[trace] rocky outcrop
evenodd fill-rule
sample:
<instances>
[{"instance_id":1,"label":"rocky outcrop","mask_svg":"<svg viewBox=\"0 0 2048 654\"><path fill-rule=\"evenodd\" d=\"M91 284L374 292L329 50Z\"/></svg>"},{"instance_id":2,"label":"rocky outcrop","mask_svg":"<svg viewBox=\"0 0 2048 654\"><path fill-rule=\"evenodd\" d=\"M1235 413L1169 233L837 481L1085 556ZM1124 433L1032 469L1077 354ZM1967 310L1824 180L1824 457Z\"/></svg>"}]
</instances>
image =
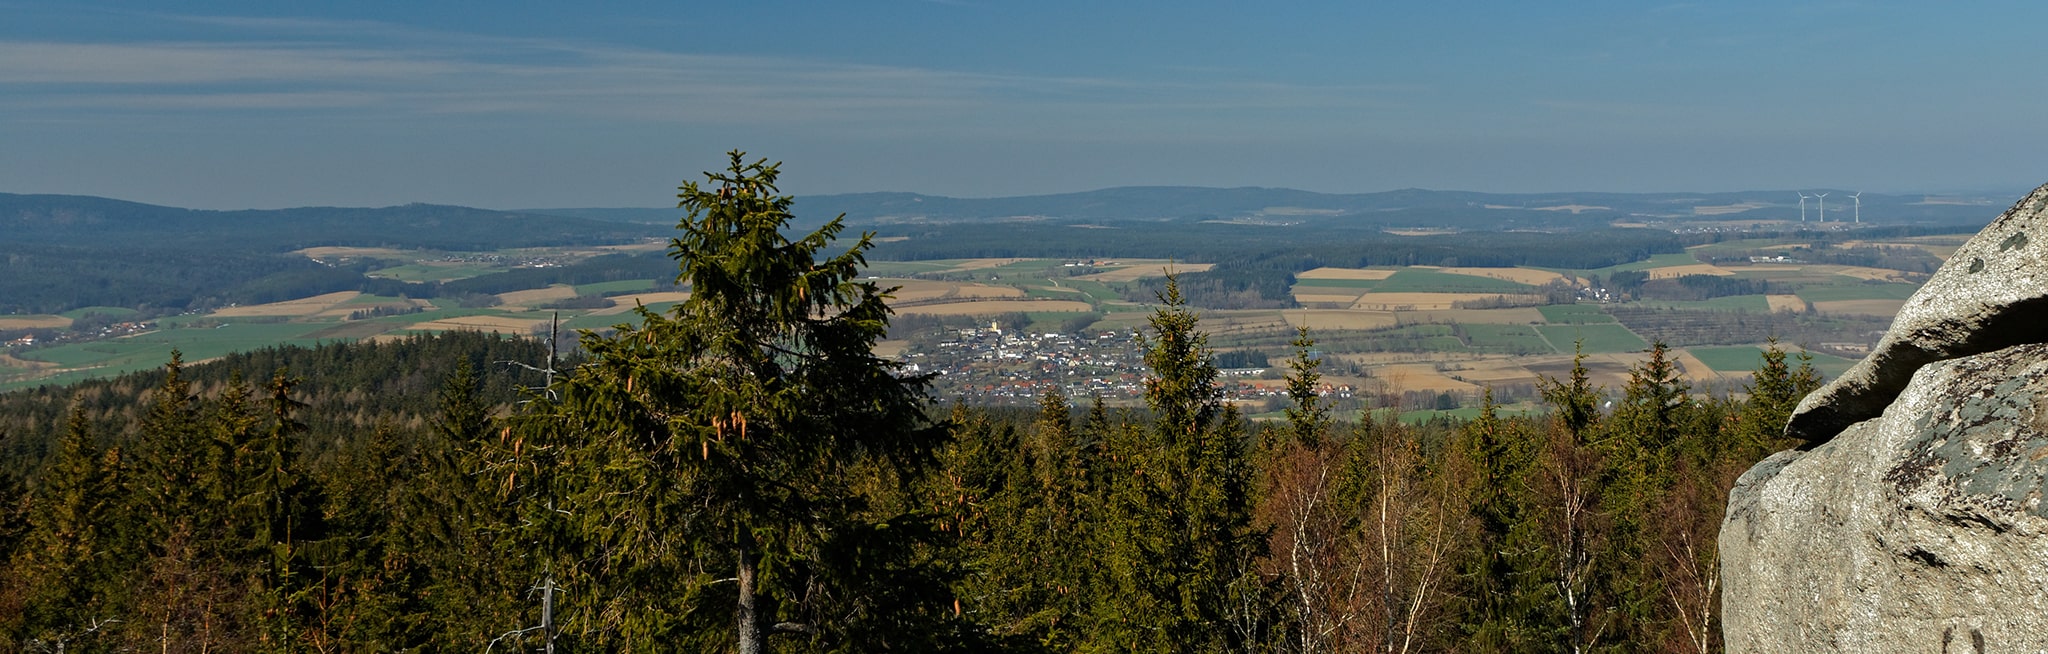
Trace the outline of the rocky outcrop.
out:
<instances>
[{"instance_id":1,"label":"rocky outcrop","mask_svg":"<svg viewBox=\"0 0 2048 654\"><path fill-rule=\"evenodd\" d=\"M1810 449L1778 453L1751 468L1732 489L1721 535L1723 635L1729 652L2048 652L2048 185L2025 197L1957 251L1908 302L1872 354L1842 377L1804 399L1789 421L1786 434L1807 440Z\"/></svg>"},{"instance_id":2,"label":"rocky outcrop","mask_svg":"<svg viewBox=\"0 0 2048 654\"><path fill-rule=\"evenodd\" d=\"M2048 345L2036 344L1940 362L1921 369L1880 418L1856 424L1831 441L1806 452L1783 452L1751 468L1734 489L1722 531L1724 633L1729 652L1991 652L2048 650L2048 462Z\"/></svg>"},{"instance_id":3,"label":"rocky outcrop","mask_svg":"<svg viewBox=\"0 0 2048 654\"><path fill-rule=\"evenodd\" d=\"M1853 423L1877 417L1905 387L1916 370L1929 363L2048 339L2048 247L2048 184L2027 195L1959 249L1901 308L1892 326L1871 354L1842 376L1803 400L1787 425L1786 435L1817 443L1826 441Z\"/></svg>"}]
</instances>

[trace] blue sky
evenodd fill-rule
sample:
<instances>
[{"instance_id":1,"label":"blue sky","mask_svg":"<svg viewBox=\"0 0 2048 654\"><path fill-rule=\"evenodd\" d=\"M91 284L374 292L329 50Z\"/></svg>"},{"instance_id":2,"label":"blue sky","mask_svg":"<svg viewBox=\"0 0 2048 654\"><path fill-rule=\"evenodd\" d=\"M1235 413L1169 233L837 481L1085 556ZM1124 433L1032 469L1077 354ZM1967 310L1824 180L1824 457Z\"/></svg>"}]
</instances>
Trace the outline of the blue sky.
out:
<instances>
[{"instance_id":1,"label":"blue sky","mask_svg":"<svg viewBox=\"0 0 2048 654\"><path fill-rule=\"evenodd\" d=\"M978 1L447 3L110 2L0 3L0 192L91 194L205 209L439 202L488 207L667 206L675 186L738 148L785 162L785 190L801 194L891 190L965 196L1056 193L1126 185L1282 186L1332 193L1415 187L1488 191L1700 191L1829 187L1887 192L2026 189L2048 178L2048 75L2048 5L2033 3L1726 2L1666 4L1627 2L990 2Z\"/></svg>"}]
</instances>

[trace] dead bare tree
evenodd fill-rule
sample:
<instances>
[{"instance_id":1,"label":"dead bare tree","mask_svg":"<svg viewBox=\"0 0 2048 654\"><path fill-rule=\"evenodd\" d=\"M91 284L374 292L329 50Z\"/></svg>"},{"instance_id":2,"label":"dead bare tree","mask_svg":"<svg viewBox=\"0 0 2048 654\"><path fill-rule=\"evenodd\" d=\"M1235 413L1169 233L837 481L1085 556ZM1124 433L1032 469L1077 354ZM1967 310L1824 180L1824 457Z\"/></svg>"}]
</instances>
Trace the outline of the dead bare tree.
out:
<instances>
[{"instance_id":1,"label":"dead bare tree","mask_svg":"<svg viewBox=\"0 0 2048 654\"><path fill-rule=\"evenodd\" d=\"M1469 474L1454 458L1432 463L1424 460L1411 430L1391 422L1372 427L1364 438L1369 499L1367 517L1352 535L1359 576L1366 587L1358 606L1361 615L1378 614L1376 629L1361 621L1338 644L1337 649L1405 654L1423 649L1441 625L1453 570L1452 556L1468 537L1472 528L1465 487Z\"/></svg>"},{"instance_id":2,"label":"dead bare tree","mask_svg":"<svg viewBox=\"0 0 2048 654\"><path fill-rule=\"evenodd\" d=\"M1288 444L1272 460L1264 519L1271 528L1270 555L1266 561L1268 577L1277 577L1283 588L1282 607L1292 631L1276 645L1285 651L1308 654L1333 650L1341 635L1359 615L1355 610L1363 585L1345 539L1346 518L1338 505L1342 468L1342 444L1326 441L1314 444L1295 442Z\"/></svg>"},{"instance_id":3,"label":"dead bare tree","mask_svg":"<svg viewBox=\"0 0 2048 654\"><path fill-rule=\"evenodd\" d=\"M1536 506L1553 567L1551 584L1561 607L1567 628L1568 647L1576 654L1582 654L1600 641L1606 625L1605 614L1592 599L1598 531L1598 500L1595 491L1599 466L1598 455L1591 447L1578 441L1576 434L1564 429L1552 429L1544 453L1539 462L1534 490L1540 499Z\"/></svg>"}]
</instances>

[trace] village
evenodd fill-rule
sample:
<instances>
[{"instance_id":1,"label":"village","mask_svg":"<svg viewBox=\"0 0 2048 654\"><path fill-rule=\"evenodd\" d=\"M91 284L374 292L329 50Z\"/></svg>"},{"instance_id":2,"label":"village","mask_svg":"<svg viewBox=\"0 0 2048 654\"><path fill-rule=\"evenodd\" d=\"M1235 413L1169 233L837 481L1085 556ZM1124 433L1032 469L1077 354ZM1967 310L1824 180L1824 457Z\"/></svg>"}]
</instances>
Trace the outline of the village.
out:
<instances>
[{"instance_id":1,"label":"village","mask_svg":"<svg viewBox=\"0 0 2048 654\"><path fill-rule=\"evenodd\" d=\"M8 335L7 340L0 341L0 347L24 349L61 343L91 341L133 335L153 330L156 326L153 321L122 321L87 330L48 328L21 330Z\"/></svg>"},{"instance_id":2,"label":"village","mask_svg":"<svg viewBox=\"0 0 2048 654\"><path fill-rule=\"evenodd\" d=\"M933 395L947 400L972 404L1027 406L1035 403L1048 385L1057 385L1067 397L1079 402L1096 396L1113 405L1141 404L1144 397L1144 347L1133 330L1092 331L1086 334L1035 333L992 325L949 330L934 338L921 340L901 356L907 374L933 374ZM1224 401L1243 407L1248 413L1263 412L1267 405L1285 402L1284 368L1231 368L1220 370L1218 382ZM1319 393L1344 400L1353 397L1354 389L1349 384L1323 385Z\"/></svg>"}]
</instances>

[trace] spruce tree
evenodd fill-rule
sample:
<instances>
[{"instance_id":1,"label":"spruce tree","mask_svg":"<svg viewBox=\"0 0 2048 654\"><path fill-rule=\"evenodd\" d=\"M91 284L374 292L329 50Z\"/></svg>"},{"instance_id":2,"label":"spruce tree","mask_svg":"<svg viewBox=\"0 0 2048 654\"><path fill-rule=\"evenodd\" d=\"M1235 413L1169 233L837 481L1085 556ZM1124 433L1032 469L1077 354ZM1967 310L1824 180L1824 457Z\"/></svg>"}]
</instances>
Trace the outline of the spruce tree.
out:
<instances>
[{"instance_id":1,"label":"spruce tree","mask_svg":"<svg viewBox=\"0 0 2048 654\"><path fill-rule=\"evenodd\" d=\"M1030 631L1039 645L1055 651L1070 650L1077 642L1080 617L1086 614L1081 590L1092 578L1088 542L1094 502L1088 463L1072 422L1072 407L1057 386L1050 386L1041 394L1039 412L1031 427L1027 461L1032 469L1028 509L1020 516L1022 543L1032 553L1027 562L1034 574L1031 600L1036 606L1031 618Z\"/></svg>"},{"instance_id":2,"label":"spruce tree","mask_svg":"<svg viewBox=\"0 0 2048 654\"><path fill-rule=\"evenodd\" d=\"M915 561L904 557L922 532L920 517L883 512L861 488L867 480L897 479L928 464L945 433L926 422L921 379L897 376L894 364L871 353L889 321L885 290L858 278L871 235L863 235L838 255L824 252L845 227L839 218L800 238L786 238L792 200L777 191L778 167L733 151L727 171L681 186L680 205L687 214L669 248L692 295L664 315L641 309L639 325L623 325L611 336L584 335L589 361L558 386L559 401L537 398L515 431L527 447L551 448L547 486L523 514L553 513L566 534L542 548L573 586L580 607L565 625L591 647L734 647L747 654L768 650L772 637L824 649L863 649L945 641L952 604L942 587L916 587ZM655 598L644 589L683 587Z\"/></svg>"},{"instance_id":3,"label":"spruce tree","mask_svg":"<svg viewBox=\"0 0 2048 654\"><path fill-rule=\"evenodd\" d=\"M162 381L151 393L148 409L139 425L136 469L130 474L121 523L124 529L117 557L139 561L138 583L132 594L134 617L124 624L131 646L154 643L176 650L219 649L230 643L250 643L260 637L250 631L249 593L252 585L240 547L231 530L237 525L229 503L236 488L232 452L225 449L222 428L241 421L221 421L222 409L217 405L208 413L185 378L181 353L173 351Z\"/></svg>"},{"instance_id":4,"label":"spruce tree","mask_svg":"<svg viewBox=\"0 0 2048 654\"><path fill-rule=\"evenodd\" d=\"M1529 627L1531 604L1540 604L1541 588L1531 588L1529 552L1533 548L1526 482L1532 462L1535 437L1522 420L1500 417L1491 388L1485 390L1479 417L1462 425L1461 442L1452 455L1464 458L1473 474L1470 493L1475 542L1465 553L1462 572L1469 591L1471 619L1465 627L1472 644L1485 649L1508 650L1528 649L1533 645Z\"/></svg>"},{"instance_id":5,"label":"spruce tree","mask_svg":"<svg viewBox=\"0 0 2048 654\"><path fill-rule=\"evenodd\" d=\"M91 428L81 408L74 407L50 460L41 473L31 495L25 520L27 529L12 568L12 583L27 593L20 617L25 645L74 646L84 637L101 635L98 630L118 620L118 611L101 592L107 587L115 562L108 559L102 532L113 490L109 456L96 447Z\"/></svg>"},{"instance_id":6,"label":"spruce tree","mask_svg":"<svg viewBox=\"0 0 2048 654\"><path fill-rule=\"evenodd\" d=\"M1612 532L1601 555L1610 574L1604 584L1604 597L1616 610L1617 623L1613 637L1626 642L1648 642L1658 639L1658 612L1666 597L1659 570L1656 515L1660 503L1676 482L1675 468L1695 443L1683 430L1695 412L1688 399L1689 386L1680 377L1665 343L1654 342L1647 358L1634 367L1602 446L1606 466L1601 476L1604 507Z\"/></svg>"},{"instance_id":7,"label":"spruce tree","mask_svg":"<svg viewBox=\"0 0 2048 654\"><path fill-rule=\"evenodd\" d=\"M1745 387L1747 398L1741 405L1735 437L1736 459L1755 460L1789 445L1783 435L1784 426L1793 410L1802 399L1820 386L1820 376L1811 365L1811 356L1803 352L1799 356L1799 364L1796 368L1788 363L1786 353L1773 338L1763 353L1760 364Z\"/></svg>"},{"instance_id":8,"label":"spruce tree","mask_svg":"<svg viewBox=\"0 0 2048 654\"><path fill-rule=\"evenodd\" d=\"M1260 621L1236 601L1244 594L1260 595L1255 566L1266 545L1251 523L1251 473L1240 415L1223 403L1211 354L1197 316L1179 292L1177 280L1170 276L1159 307L1151 318L1144 359L1151 372L1145 380L1146 402L1152 413L1151 428L1113 440L1110 449L1119 466L1110 508L1110 538L1118 542L1111 571L1119 581L1125 613L1099 646L1170 652L1206 651L1238 646L1253 638L1242 625Z\"/></svg>"},{"instance_id":9,"label":"spruce tree","mask_svg":"<svg viewBox=\"0 0 2048 654\"><path fill-rule=\"evenodd\" d=\"M1560 422L1563 428L1582 443L1586 440L1585 432L1600 418L1599 403L1601 392L1592 385L1584 363L1583 339L1574 343L1575 349L1572 368L1566 380L1557 380L1546 376L1540 379L1538 385L1541 396L1550 407L1554 418Z\"/></svg>"},{"instance_id":10,"label":"spruce tree","mask_svg":"<svg viewBox=\"0 0 2048 654\"><path fill-rule=\"evenodd\" d=\"M1319 447L1322 437L1330 426L1329 410L1319 393L1321 359L1314 351L1315 343L1307 327L1300 327L1292 344L1296 349L1290 361L1290 372L1287 377L1286 393L1291 402L1285 413L1293 440L1311 448Z\"/></svg>"}]
</instances>

